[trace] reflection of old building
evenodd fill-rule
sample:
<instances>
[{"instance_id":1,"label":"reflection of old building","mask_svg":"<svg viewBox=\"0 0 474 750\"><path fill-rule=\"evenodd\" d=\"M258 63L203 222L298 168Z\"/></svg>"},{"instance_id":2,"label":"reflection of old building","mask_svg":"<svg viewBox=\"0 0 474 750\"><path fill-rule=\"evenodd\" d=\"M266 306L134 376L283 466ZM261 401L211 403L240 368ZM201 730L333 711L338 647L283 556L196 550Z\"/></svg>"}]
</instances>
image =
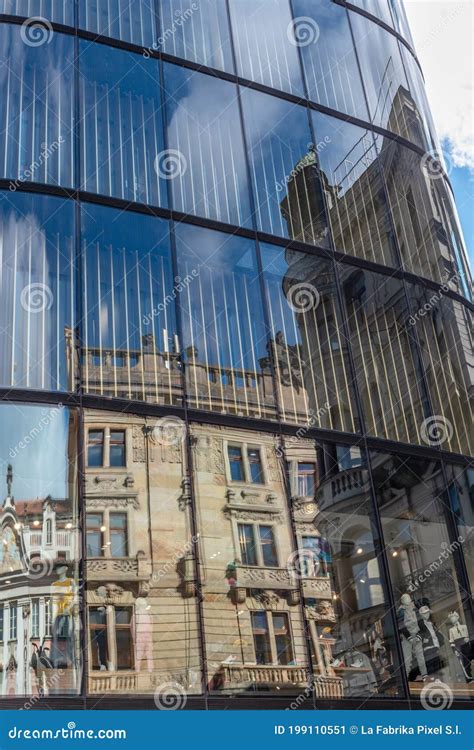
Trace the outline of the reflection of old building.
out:
<instances>
[{"instance_id":1,"label":"reflection of old building","mask_svg":"<svg viewBox=\"0 0 474 750\"><path fill-rule=\"evenodd\" d=\"M89 412L85 427L86 478L85 487L87 567L88 641L91 657L88 686L92 693L127 692L152 693L160 684L175 681L191 692L200 692L201 686L197 629L197 606L194 587L194 544L189 515L189 492L185 469L184 434L177 419L175 432L162 433L152 420L100 412Z\"/></svg>"}]
</instances>

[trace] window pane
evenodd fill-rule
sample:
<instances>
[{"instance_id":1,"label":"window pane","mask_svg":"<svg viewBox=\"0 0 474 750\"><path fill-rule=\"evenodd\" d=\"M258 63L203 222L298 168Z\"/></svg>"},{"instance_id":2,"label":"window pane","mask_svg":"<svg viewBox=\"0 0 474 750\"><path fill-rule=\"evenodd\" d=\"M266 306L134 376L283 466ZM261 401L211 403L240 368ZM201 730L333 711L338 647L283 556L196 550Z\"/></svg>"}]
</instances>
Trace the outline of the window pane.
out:
<instances>
[{"instance_id":1,"label":"window pane","mask_svg":"<svg viewBox=\"0 0 474 750\"><path fill-rule=\"evenodd\" d=\"M372 122L410 139L410 123L414 102L409 93L408 83L401 58L398 39L379 26L356 13L349 14L367 96Z\"/></svg>"},{"instance_id":2,"label":"window pane","mask_svg":"<svg viewBox=\"0 0 474 750\"><path fill-rule=\"evenodd\" d=\"M177 360L178 342L176 332L174 301L176 294L173 281L167 222L160 219L98 206L86 205L82 212L83 278L85 313L83 332L84 349L82 354L83 366L82 370L86 392L168 404L180 403L181 377ZM123 364L114 357L123 358Z\"/></svg>"},{"instance_id":3,"label":"window pane","mask_svg":"<svg viewBox=\"0 0 474 750\"><path fill-rule=\"evenodd\" d=\"M166 182L161 171L160 162L164 149L158 62L139 55L108 47L106 57L102 45L80 41L80 52L81 143L82 147L81 162L82 190L153 205L167 206Z\"/></svg>"},{"instance_id":4,"label":"window pane","mask_svg":"<svg viewBox=\"0 0 474 750\"><path fill-rule=\"evenodd\" d=\"M251 217L248 183L236 88L234 84L176 66L164 63L167 98L168 145L171 156L175 161L174 172L170 177L174 207L177 210L236 225L251 226Z\"/></svg>"},{"instance_id":5,"label":"window pane","mask_svg":"<svg viewBox=\"0 0 474 750\"><path fill-rule=\"evenodd\" d=\"M400 694L400 678L396 644L395 619L388 605L388 585L382 578L379 560L382 548L371 498L368 471L364 462L353 468L341 469L338 463L339 446L327 443L318 448L319 457L311 440L301 440L294 443L285 438L285 454L288 461L317 462L321 469L315 498L292 500L292 515L299 534L299 553L293 557L295 572L301 579L313 666L317 678L315 690L327 690L332 696L341 698L378 696L392 698ZM358 446L351 446L356 453Z\"/></svg>"},{"instance_id":6,"label":"window pane","mask_svg":"<svg viewBox=\"0 0 474 750\"><path fill-rule=\"evenodd\" d=\"M232 49L226 5L222 0L202 0L192 3L187 0L160 0L161 15L161 39L164 51L169 54L233 73Z\"/></svg>"},{"instance_id":7,"label":"window pane","mask_svg":"<svg viewBox=\"0 0 474 750\"><path fill-rule=\"evenodd\" d=\"M73 38L44 29L46 44L32 46L24 42L19 27L2 23L0 27L0 80L3 91L9 93L0 98L0 150L1 156L0 176L17 180L18 184L31 181L69 187L74 186L73 155L73 139L74 125L72 96L74 77ZM41 29L36 29L37 34L42 34Z\"/></svg>"},{"instance_id":8,"label":"window pane","mask_svg":"<svg viewBox=\"0 0 474 750\"><path fill-rule=\"evenodd\" d=\"M264 482L263 468L262 468L260 452L258 449L248 449L248 457L250 472L251 481L254 483L263 484Z\"/></svg>"},{"instance_id":9,"label":"window pane","mask_svg":"<svg viewBox=\"0 0 474 750\"><path fill-rule=\"evenodd\" d=\"M76 348L74 218L74 206L59 198L17 193L0 192L0 245L3 249L2 272L0 279L0 383L4 386L50 390L75 390L77 362Z\"/></svg>"},{"instance_id":10,"label":"window pane","mask_svg":"<svg viewBox=\"0 0 474 750\"><path fill-rule=\"evenodd\" d=\"M419 66L414 57L403 44L399 44L409 86L409 90L414 102L414 112L412 116L413 121L408 138L417 145L426 151L435 153L442 159L442 151L436 133L435 128L426 93L424 80Z\"/></svg>"},{"instance_id":11,"label":"window pane","mask_svg":"<svg viewBox=\"0 0 474 750\"><path fill-rule=\"evenodd\" d=\"M383 21L389 26L393 26L389 6L387 0L351 0L352 4L359 7ZM371 22L365 21L367 24Z\"/></svg>"},{"instance_id":12,"label":"window pane","mask_svg":"<svg viewBox=\"0 0 474 750\"><path fill-rule=\"evenodd\" d=\"M155 17L153 3L148 0L108 0L106 4L100 0L79 0L79 26L98 35L106 36L144 46L151 46L156 41L155 24Z\"/></svg>"},{"instance_id":13,"label":"window pane","mask_svg":"<svg viewBox=\"0 0 474 750\"><path fill-rule=\"evenodd\" d=\"M127 533L127 515L124 513L110 513L110 539L111 543L110 550L111 557L126 557L128 554Z\"/></svg>"},{"instance_id":14,"label":"window pane","mask_svg":"<svg viewBox=\"0 0 474 750\"><path fill-rule=\"evenodd\" d=\"M300 96L304 95L298 51L298 25L293 23L289 4L287 0L230 0L230 9L236 53L238 72L242 77Z\"/></svg>"},{"instance_id":15,"label":"window pane","mask_svg":"<svg viewBox=\"0 0 474 750\"><path fill-rule=\"evenodd\" d=\"M408 307L402 282L395 278L343 267L341 274L356 375L364 410L367 430L370 434L409 443L419 443L421 439L420 428L427 414L427 399L424 391L419 359L414 342Z\"/></svg>"},{"instance_id":16,"label":"window pane","mask_svg":"<svg viewBox=\"0 0 474 750\"><path fill-rule=\"evenodd\" d=\"M368 118L363 90L346 12L344 8L334 3L329 3L325 0L293 0L294 17L300 20L302 33L305 24L307 28L307 36L300 48L303 59L304 70L310 99L315 102L365 120Z\"/></svg>"},{"instance_id":17,"label":"window pane","mask_svg":"<svg viewBox=\"0 0 474 750\"><path fill-rule=\"evenodd\" d=\"M466 683L470 677L472 649L468 635L473 630L468 597L458 582L459 551L460 547L458 536L451 537L448 530L450 523L442 470L439 463L430 459L372 452L371 456L377 501L379 506L396 607L399 633L410 691L419 695L419 679L424 676L441 680L450 687L454 695L466 696Z\"/></svg>"},{"instance_id":18,"label":"window pane","mask_svg":"<svg viewBox=\"0 0 474 750\"><path fill-rule=\"evenodd\" d=\"M372 132L349 123L314 111L312 117L317 140L321 147L318 151L319 163L326 187L327 209L336 250L385 265L398 266L397 256L394 248L390 225L390 218L379 166L379 161Z\"/></svg>"},{"instance_id":19,"label":"window pane","mask_svg":"<svg viewBox=\"0 0 474 750\"><path fill-rule=\"evenodd\" d=\"M110 432L110 446L109 450L110 454L110 466L126 466L125 443L125 431Z\"/></svg>"},{"instance_id":20,"label":"window pane","mask_svg":"<svg viewBox=\"0 0 474 750\"><path fill-rule=\"evenodd\" d=\"M242 452L241 448L229 446L228 448L229 464L230 462L231 479L234 481L244 481L245 477L244 476L242 456Z\"/></svg>"},{"instance_id":21,"label":"window pane","mask_svg":"<svg viewBox=\"0 0 474 750\"><path fill-rule=\"evenodd\" d=\"M96 430L94 431L90 430L88 436L88 466L92 467L95 466L103 466L103 454L104 434L104 430Z\"/></svg>"},{"instance_id":22,"label":"window pane","mask_svg":"<svg viewBox=\"0 0 474 750\"><path fill-rule=\"evenodd\" d=\"M287 665L293 663L293 651L290 631L288 617L286 614L273 614L272 616L278 664L283 665Z\"/></svg>"},{"instance_id":23,"label":"window pane","mask_svg":"<svg viewBox=\"0 0 474 750\"><path fill-rule=\"evenodd\" d=\"M278 248L264 243L260 245L271 328L268 362L273 365L279 393L283 420L303 425L355 432L358 428L348 364L347 343L341 333L341 323L332 268L328 261L317 256Z\"/></svg>"},{"instance_id":24,"label":"window pane","mask_svg":"<svg viewBox=\"0 0 474 750\"><path fill-rule=\"evenodd\" d=\"M316 147L312 142L306 108L245 88L241 92L254 191L256 199L257 224L259 229L272 234L323 246L327 246L327 229L324 211L323 196L319 179L319 170L316 163Z\"/></svg>"},{"instance_id":25,"label":"window pane","mask_svg":"<svg viewBox=\"0 0 474 750\"><path fill-rule=\"evenodd\" d=\"M305 497L314 497L315 489L315 484L316 468L315 464L307 463L297 463L297 495Z\"/></svg>"},{"instance_id":26,"label":"window pane","mask_svg":"<svg viewBox=\"0 0 474 750\"><path fill-rule=\"evenodd\" d=\"M254 527L250 524L238 524L239 535L240 549L243 564L256 566L258 563L255 544Z\"/></svg>"},{"instance_id":27,"label":"window pane","mask_svg":"<svg viewBox=\"0 0 474 750\"><path fill-rule=\"evenodd\" d=\"M91 608L89 611L90 635L91 642L92 668L94 670L106 671L109 662L108 651L107 629L106 624L106 607L96 608Z\"/></svg>"},{"instance_id":28,"label":"window pane","mask_svg":"<svg viewBox=\"0 0 474 750\"><path fill-rule=\"evenodd\" d=\"M11 15L23 16L29 18L37 18L41 17L50 21L65 25L74 26L74 4L69 2L57 2L57 0L0 0L0 13ZM33 34L31 38L36 42L38 37Z\"/></svg>"},{"instance_id":29,"label":"window pane","mask_svg":"<svg viewBox=\"0 0 474 750\"><path fill-rule=\"evenodd\" d=\"M254 243L250 240L179 223L176 227L176 242L180 277L189 281L179 297L183 326L183 348L187 363L186 370L189 403L195 407L256 417L274 416L275 408L271 372L265 364L265 325Z\"/></svg>"},{"instance_id":30,"label":"window pane","mask_svg":"<svg viewBox=\"0 0 474 750\"><path fill-rule=\"evenodd\" d=\"M0 405L0 454L5 461L2 473L6 482L3 504L4 509L0 534L0 574L2 581L0 596L0 608L4 611L5 651L1 681L3 694L8 697L37 695L46 687L48 696L74 696L80 691L82 664L81 658L78 591L80 585L78 556L80 547L77 500L78 412L61 405L53 406L16 403L10 404L4 401Z\"/></svg>"},{"instance_id":31,"label":"window pane","mask_svg":"<svg viewBox=\"0 0 474 750\"><path fill-rule=\"evenodd\" d=\"M389 0L390 6L392 13L395 30L399 33L413 46L413 40L409 26L403 2L402 0Z\"/></svg>"},{"instance_id":32,"label":"window pane","mask_svg":"<svg viewBox=\"0 0 474 750\"><path fill-rule=\"evenodd\" d=\"M101 514L89 514L86 515L86 537L87 555L91 557L98 557L103 555L103 540L102 533L100 529L103 523L103 519Z\"/></svg>"},{"instance_id":33,"label":"window pane","mask_svg":"<svg viewBox=\"0 0 474 750\"><path fill-rule=\"evenodd\" d=\"M253 612L251 615L255 652L256 664L271 664L272 660L270 640L265 612Z\"/></svg>"},{"instance_id":34,"label":"window pane","mask_svg":"<svg viewBox=\"0 0 474 750\"><path fill-rule=\"evenodd\" d=\"M447 502L455 516L459 535L458 540L461 545L466 564L467 573L469 577L472 590L474 587L474 468L445 462L445 466L448 482L448 495Z\"/></svg>"},{"instance_id":35,"label":"window pane","mask_svg":"<svg viewBox=\"0 0 474 750\"><path fill-rule=\"evenodd\" d=\"M278 561L274 536L274 532L272 526L261 526L260 524L259 529L260 541L264 566L277 567L278 565Z\"/></svg>"}]
</instances>

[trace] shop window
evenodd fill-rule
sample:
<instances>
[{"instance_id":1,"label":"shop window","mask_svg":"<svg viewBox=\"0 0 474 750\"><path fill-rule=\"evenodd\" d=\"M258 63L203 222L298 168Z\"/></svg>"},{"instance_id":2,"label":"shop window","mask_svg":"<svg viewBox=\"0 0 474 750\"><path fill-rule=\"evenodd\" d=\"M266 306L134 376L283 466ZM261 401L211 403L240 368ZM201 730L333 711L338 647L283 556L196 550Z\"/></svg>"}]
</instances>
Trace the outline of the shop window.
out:
<instances>
[{"instance_id":1,"label":"shop window","mask_svg":"<svg viewBox=\"0 0 474 750\"><path fill-rule=\"evenodd\" d=\"M252 612L251 617L256 663L263 665L288 665L293 662L294 656L288 617L287 613L259 612Z\"/></svg>"}]
</instances>

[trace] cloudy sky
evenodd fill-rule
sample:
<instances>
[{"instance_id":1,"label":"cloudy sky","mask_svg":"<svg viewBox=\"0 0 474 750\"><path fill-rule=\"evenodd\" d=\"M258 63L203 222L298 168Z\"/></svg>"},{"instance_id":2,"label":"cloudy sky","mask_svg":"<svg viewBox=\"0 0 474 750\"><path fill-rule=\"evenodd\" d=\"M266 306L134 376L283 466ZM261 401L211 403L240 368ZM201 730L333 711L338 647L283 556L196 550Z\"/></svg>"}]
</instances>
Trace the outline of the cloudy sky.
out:
<instances>
[{"instance_id":1,"label":"cloudy sky","mask_svg":"<svg viewBox=\"0 0 474 750\"><path fill-rule=\"evenodd\" d=\"M474 137L473 128L474 114L473 69L474 65L473 40L474 3L470 0L405 0L405 5L417 53L424 73L428 94L436 125L450 173L472 266L474 262Z\"/></svg>"}]
</instances>

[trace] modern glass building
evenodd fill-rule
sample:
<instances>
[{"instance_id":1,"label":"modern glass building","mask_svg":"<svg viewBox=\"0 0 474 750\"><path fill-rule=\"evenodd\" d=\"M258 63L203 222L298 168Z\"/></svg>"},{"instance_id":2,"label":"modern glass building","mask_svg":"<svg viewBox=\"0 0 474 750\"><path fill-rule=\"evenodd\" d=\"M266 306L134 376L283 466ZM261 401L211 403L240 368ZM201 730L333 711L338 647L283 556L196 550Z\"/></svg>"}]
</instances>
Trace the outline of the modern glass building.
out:
<instances>
[{"instance_id":1,"label":"modern glass building","mask_svg":"<svg viewBox=\"0 0 474 750\"><path fill-rule=\"evenodd\" d=\"M57 0L0 0L0 474L0 693L4 706L275 708L418 705L432 688L462 707L472 696L473 623L472 616L474 489L472 399L474 385L471 281L446 165L440 152L403 7L400 0Z\"/></svg>"}]
</instances>

